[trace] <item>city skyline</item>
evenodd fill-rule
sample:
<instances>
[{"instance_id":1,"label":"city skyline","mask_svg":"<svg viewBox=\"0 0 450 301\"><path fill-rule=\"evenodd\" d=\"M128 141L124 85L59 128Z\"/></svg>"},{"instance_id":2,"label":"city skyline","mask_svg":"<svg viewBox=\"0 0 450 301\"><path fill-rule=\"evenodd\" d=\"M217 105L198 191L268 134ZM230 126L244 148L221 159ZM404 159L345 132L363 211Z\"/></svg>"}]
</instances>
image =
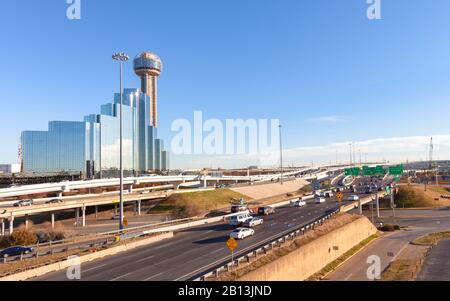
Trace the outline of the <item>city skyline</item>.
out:
<instances>
[{"instance_id":1,"label":"city skyline","mask_svg":"<svg viewBox=\"0 0 450 301\"><path fill-rule=\"evenodd\" d=\"M189 4L178 3L175 7L156 0L150 5L160 13L152 17L152 26L146 26L145 18L139 18L151 6L145 2L131 4L119 10L104 1L83 4L81 20L68 20L65 14L66 4L39 3L39 14L35 13L34 4L14 3L10 5L13 12L29 21L26 27L8 14L2 13L1 23L6 41L11 47L1 49L0 54L11 59L1 62L0 87L5 92L0 101L5 113L2 123L2 138L4 145L0 151L0 163L16 163L20 131L27 129L44 130L48 120L76 120L92 111L112 93L117 93L116 66L110 62L110 53L117 49L136 54L144 48L154 50L166 62L164 78L159 87L160 134L170 151L171 123L178 118L190 119L194 110L202 110L207 118L276 118L282 121L286 153L298 148L325 147L333 144L381 139L395 145L400 141L417 137L444 137L450 129L444 122L449 105L450 60L446 54L450 51L448 19L445 12L450 8L450 3L440 0L432 4L420 3L409 5L408 1L384 2L382 20L370 21L365 14L368 5L363 0L337 4L324 1L311 3L292 1L276 8L265 2L236 3L240 9L231 11L230 3L213 5L204 0ZM174 167L220 166L222 157L211 160L173 158ZM303 150L296 161L300 163L335 161L335 154L325 154L320 158ZM401 144L409 154L402 159L418 160L425 157L427 141L421 151L417 145ZM132 62L124 65L124 87L138 87L139 83L132 71ZM445 140L436 139L435 156L445 160L450 154ZM369 158L399 160L389 152L372 152L368 149L367 154ZM21 87L25 65L31 79L26 90ZM30 55L25 51L31 42L36 60L23 60ZM57 75L61 65L71 70L64 77ZM237 21L232 24L226 21L227 15L234 15ZM102 81L96 79L96 70L103 70ZM5 30L7 23L15 27L15 33ZM143 40L142 33L132 28L146 28ZM346 150L343 146L341 158L345 162ZM132 22L113 22L121 18ZM121 36L120 42L109 37ZM420 16L421 23L413 16Z\"/></svg>"}]
</instances>

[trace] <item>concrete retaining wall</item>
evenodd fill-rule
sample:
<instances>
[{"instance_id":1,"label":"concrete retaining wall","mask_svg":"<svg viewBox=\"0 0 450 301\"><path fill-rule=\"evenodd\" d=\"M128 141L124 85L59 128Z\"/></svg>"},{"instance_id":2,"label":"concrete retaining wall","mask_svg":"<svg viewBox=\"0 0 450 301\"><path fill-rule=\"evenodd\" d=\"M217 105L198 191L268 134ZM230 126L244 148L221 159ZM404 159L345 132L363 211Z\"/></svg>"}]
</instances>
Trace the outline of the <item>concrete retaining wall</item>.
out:
<instances>
[{"instance_id":1,"label":"concrete retaining wall","mask_svg":"<svg viewBox=\"0 0 450 301\"><path fill-rule=\"evenodd\" d=\"M317 272L352 248L356 245L377 232L377 230L366 217L362 217L356 220L312 241L298 249L242 276L239 280L242 281L301 281L306 279Z\"/></svg>"},{"instance_id":2,"label":"concrete retaining wall","mask_svg":"<svg viewBox=\"0 0 450 301\"><path fill-rule=\"evenodd\" d=\"M114 255L121 252L128 251L135 248L156 242L165 239L173 237L173 232L168 232L137 241L128 243L118 246L86 255L80 256L80 263L83 263L102 258L107 256ZM59 262L36 268L10 275L0 278L0 281L22 281L27 279L44 275L48 273L65 269L71 264L67 259L63 261Z\"/></svg>"}]
</instances>

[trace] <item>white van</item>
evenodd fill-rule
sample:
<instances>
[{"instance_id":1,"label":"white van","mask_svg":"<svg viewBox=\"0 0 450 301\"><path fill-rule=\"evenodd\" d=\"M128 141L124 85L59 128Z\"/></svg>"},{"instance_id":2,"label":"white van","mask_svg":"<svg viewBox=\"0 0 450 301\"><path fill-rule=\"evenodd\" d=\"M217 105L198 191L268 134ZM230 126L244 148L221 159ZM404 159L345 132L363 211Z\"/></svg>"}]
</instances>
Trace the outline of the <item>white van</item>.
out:
<instances>
[{"instance_id":1,"label":"white van","mask_svg":"<svg viewBox=\"0 0 450 301\"><path fill-rule=\"evenodd\" d=\"M240 213L239 213L228 218L229 224L232 226L237 226L241 225L248 220L252 219L253 218L249 213L248 211Z\"/></svg>"},{"instance_id":2,"label":"white van","mask_svg":"<svg viewBox=\"0 0 450 301\"><path fill-rule=\"evenodd\" d=\"M319 197L315 199L315 202L318 204L327 202L326 201L326 199L322 197Z\"/></svg>"}]
</instances>

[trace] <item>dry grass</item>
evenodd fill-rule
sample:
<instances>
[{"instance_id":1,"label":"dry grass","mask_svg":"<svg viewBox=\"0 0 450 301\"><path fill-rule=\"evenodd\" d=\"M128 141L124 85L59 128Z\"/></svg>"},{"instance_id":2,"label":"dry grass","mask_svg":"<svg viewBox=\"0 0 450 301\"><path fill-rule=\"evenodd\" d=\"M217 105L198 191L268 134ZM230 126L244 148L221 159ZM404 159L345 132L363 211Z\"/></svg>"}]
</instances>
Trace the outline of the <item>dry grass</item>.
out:
<instances>
[{"instance_id":1,"label":"dry grass","mask_svg":"<svg viewBox=\"0 0 450 301\"><path fill-rule=\"evenodd\" d=\"M396 202L399 208L403 208L426 207L435 207L450 206L450 200L445 199L441 199L440 196L446 194L450 194L448 190L442 187L430 186L427 187L427 191L424 191L424 185L399 185L399 192L396 198Z\"/></svg>"},{"instance_id":2,"label":"dry grass","mask_svg":"<svg viewBox=\"0 0 450 301\"><path fill-rule=\"evenodd\" d=\"M431 246L436 245L439 241L443 239L450 238L450 231L445 231L443 232L438 232L434 233L424 236L418 238L411 242L411 244L418 245L427 246Z\"/></svg>"},{"instance_id":3,"label":"dry grass","mask_svg":"<svg viewBox=\"0 0 450 301\"><path fill-rule=\"evenodd\" d=\"M407 249L405 249L399 257L399 258L391 262L387 268L381 276L381 280L386 281L411 281L416 279L418 274L420 271L424 261L431 247L424 246L412 245L408 245Z\"/></svg>"},{"instance_id":4,"label":"dry grass","mask_svg":"<svg viewBox=\"0 0 450 301\"><path fill-rule=\"evenodd\" d=\"M219 276L216 280L223 281L234 281L246 274L277 259L290 253L314 240L330 232L354 221L360 218L361 216L344 213L336 216L327 221L322 225L317 227L282 247L274 250L254 261L249 264L241 266L241 267L234 271L225 273Z\"/></svg>"},{"instance_id":5,"label":"dry grass","mask_svg":"<svg viewBox=\"0 0 450 301\"><path fill-rule=\"evenodd\" d=\"M152 212L169 212L181 217L185 217L204 216L212 211L224 208L229 207L232 200L238 200L243 197L247 202L249 198L241 194L228 189L218 189L213 191L207 191L177 194L173 194L168 198L160 203L152 209Z\"/></svg>"},{"instance_id":6,"label":"dry grass","mask_svg":"<svg viewBox=\"0 0 450 301\"><path fill-rule=\"evenodd\" d=\"M411 242L405 250L399 255L399 259L392 261L382 276L382 280L391 281L408 281L415 280L421 268L426 257L432 246L437 244L440 240L445 239L450 237L450 231L440 232L432 233L428 235L420 237Z\"/></svg>"}]
</instances>

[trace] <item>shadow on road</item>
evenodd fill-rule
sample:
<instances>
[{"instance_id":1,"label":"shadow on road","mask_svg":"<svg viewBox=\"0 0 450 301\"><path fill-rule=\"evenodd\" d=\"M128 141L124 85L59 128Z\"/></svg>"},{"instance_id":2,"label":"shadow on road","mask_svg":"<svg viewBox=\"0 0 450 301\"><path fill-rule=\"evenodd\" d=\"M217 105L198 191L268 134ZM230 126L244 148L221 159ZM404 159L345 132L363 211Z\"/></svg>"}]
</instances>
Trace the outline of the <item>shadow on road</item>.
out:
<instances>
[{"instance_id":1,"label":"shadow on road","mask_svg":"<svg viewBox=\"0 0 450 301\"><path fill-rule=\"evenodd\" d=\"M193 242L196 244L205 244L220 243L224 243L230 238L227 236L220 236L222 237L207 238L209 239L200 240Z\"/></svg>"}]
</instances>

